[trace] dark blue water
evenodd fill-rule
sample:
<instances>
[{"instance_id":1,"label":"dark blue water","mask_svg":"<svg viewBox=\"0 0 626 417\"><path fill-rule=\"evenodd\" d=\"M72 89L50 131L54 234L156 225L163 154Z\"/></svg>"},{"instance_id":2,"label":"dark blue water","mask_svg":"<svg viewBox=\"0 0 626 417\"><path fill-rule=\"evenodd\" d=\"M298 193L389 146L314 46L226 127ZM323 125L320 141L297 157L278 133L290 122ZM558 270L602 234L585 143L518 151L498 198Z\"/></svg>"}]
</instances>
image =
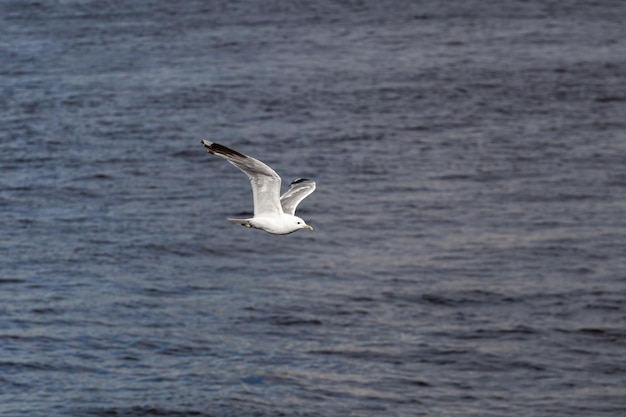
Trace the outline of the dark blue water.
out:
<instances>
[{"instance_id":1,"label":"dark blue water","mask_svg":"<svg viewBox=\"0 0 626 417\"><path fill-rule=\"evenodd\" d=\"M622 416L626 414L626 93L626 4L621 1L403 1L303 2L39 1L0 0L0 412L1 416ZM316 229L279 237L235 226L225 220L251 212L252 200L247 178L220 158L205 154L201 138L217 141L270 163L287 181L301 176L316 179L319 189L302 203L299 214Z\"/></svg>"}]
</instances>

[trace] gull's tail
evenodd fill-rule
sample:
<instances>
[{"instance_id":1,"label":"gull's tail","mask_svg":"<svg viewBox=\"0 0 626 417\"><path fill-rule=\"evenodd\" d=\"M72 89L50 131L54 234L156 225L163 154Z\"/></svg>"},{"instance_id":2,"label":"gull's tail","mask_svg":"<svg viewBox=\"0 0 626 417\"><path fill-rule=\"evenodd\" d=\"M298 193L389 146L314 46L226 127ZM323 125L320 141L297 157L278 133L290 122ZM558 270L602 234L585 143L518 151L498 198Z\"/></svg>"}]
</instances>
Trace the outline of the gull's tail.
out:
<instances>
[{"instance_id":1,"label":"gull's tail","mask_svg":"<svg viewBox=\"0 0 626 417\"><path fill-rule=\"evenodd\" d=\"M251 219L238 219L228 218L227 220L233 223L238 224L242 226L250 228L251 227L253 227L251 223L250 222Z\"/></svg>"}]
</instances>

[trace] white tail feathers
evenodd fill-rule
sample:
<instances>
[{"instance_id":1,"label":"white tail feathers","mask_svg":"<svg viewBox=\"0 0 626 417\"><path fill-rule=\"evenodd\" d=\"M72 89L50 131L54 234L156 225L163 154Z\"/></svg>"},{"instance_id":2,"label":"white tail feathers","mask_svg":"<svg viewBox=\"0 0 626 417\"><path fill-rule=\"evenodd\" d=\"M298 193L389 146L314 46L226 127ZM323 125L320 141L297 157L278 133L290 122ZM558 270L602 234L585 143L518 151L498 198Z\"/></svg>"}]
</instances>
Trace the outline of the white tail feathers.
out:
<instances>
[{"instance_id":1,"label":"white tail feathers","mask_svg":"<svg viewBox=\"0 0 626 417\"><path fill-rule=\"evenodd\" d=\"M227 220L233 223L238 224L242 226L250 228L251 227L253 227L250 222L251 219L238 219L228 218Z\"/></svg>"}]
</instances>

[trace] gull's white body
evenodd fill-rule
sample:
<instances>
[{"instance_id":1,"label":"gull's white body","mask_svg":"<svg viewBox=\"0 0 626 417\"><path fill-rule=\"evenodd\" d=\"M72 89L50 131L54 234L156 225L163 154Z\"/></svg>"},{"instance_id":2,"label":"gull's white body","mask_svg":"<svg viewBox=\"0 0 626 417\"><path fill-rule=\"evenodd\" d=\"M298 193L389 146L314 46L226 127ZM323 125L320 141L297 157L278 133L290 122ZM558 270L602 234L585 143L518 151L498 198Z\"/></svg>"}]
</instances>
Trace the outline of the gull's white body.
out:
<instances>
[{"instance_id":1,"label":"gull's white body","mask_svg":"<svg viewBox=\"0 0 626 417\"><path fill-rule=\"evenodd\" d=\"M315 182L307 179L298 179L292 182L289 189L280 197L281 179L275 171L260 161L219 144L202 139L202 144L206 147L208 152L223 157L246 174L250 180L253 192L254 208L254 217L246 219L227 219L232 222L243 226L257 228L273 234L288 234L300 229L314 230L311 226L307 225L304 220L295 215L296 206L306 197L314 191L316 186Z\"/></svg>"}]
</instances>

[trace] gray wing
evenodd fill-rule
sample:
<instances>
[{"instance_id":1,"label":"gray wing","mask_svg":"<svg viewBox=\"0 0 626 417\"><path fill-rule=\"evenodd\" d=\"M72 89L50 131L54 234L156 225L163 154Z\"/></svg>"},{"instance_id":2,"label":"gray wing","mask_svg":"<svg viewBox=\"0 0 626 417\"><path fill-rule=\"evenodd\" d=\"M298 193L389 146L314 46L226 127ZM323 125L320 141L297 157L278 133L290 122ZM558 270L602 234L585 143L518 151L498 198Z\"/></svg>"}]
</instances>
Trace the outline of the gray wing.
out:
<instances>
[{"instance_id":1,"label":"gray wing","mask_svg":"<svg viewBox=\"0 0 626 417\"><path fill-rule=\"evenodd\" d=\"M314 191L316 187L316 183L312 180L299 178L293 181L290 185L289 189L280 197L280 201L283 211L294 216L296 208L300 202Z\"/></svg>"},{"instance_id":2,"label":"gray wing","mask_svg":"<svg viewBox=\"0 0 626 417\"><path fill-rule=\"evenodd\" d=\"M250 180L253 192L254 212L254 217L270 214L278 214L283 212L279 197L280 193L281 179L275 171L262 162L249 156L245 155L227 147L207 140L202 140L202 144L206 147L208 152L222 157L245 173Z\"/></svg>"}]
</instances>

